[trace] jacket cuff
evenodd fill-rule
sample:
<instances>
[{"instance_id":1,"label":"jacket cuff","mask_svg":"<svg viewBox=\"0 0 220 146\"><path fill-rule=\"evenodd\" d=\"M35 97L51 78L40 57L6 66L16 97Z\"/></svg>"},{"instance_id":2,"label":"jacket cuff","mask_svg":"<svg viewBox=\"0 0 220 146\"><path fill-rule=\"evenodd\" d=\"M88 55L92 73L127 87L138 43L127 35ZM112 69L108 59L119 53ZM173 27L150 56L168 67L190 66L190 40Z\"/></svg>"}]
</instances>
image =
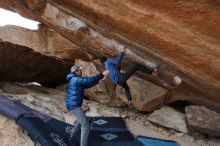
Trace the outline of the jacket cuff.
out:
<instances>
[{"instance_id":1,"label":"jacket cuff","mask_svg":"<svg viewBox=\"0 0 220 146\"><path fill-rule=\"evenodd\" d=\"M100 80L104 78L104 75L102 73L98 75L99 79Z\"/></svg>"}]
</instances>

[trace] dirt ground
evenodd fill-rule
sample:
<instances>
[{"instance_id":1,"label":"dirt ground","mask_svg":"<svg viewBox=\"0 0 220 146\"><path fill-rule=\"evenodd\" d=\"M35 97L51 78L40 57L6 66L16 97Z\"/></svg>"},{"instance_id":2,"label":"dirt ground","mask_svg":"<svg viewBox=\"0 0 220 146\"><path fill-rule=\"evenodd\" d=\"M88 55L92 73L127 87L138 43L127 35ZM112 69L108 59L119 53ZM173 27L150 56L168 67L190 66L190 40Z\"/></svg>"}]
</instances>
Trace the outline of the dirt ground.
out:
<instances>
[{"instance_id":1,"label":"dirt ground","mask_svg":"<svg viewBox=\"0 0 220 146\"><path fill-rule=\"evenodd\" d=\"M127 125L127 126L134 136L141 135L146 136L163 139L176 141L179 143L183 146L220 146L220 139L214 138L208 138L202 134L199 133L194 131L193 136L175 131L175 130L165 128L154 124L149 122L146 118L149 115L145 113L141 113L133 109L130 109L126 107L124 108L107 107L104 105L90 101L87 101L88 107L89 105L89 110L86 112L87 116L111 116L116 117L120 116L123 117ZM72 123L74 118L73 117L72 113L68 113L65 120L69 123Z\"/></svg>"},{"instance_id":2,"label":"dirt ground","mask_svg":"<svg viewBox=\"0 0 220 146\"><path fill-rule=\"evenodd\" d=\"M134 109L130 109L127 107L121 108L111 107L91 101L85 100L83 107L86 111L87 116L97 116L116 117L121 116L126 121L127 126L134 136L141 135L146 136L163 139L172 140L179 142L183 146L220 146L220 139L212 137L208 137L202 134L195 131L191 131L190 135L178 132L174 130L165 128L151 123L147 120L149 113L142 113ZM21 100L25 104L36 110L48 115L66 122L72 125L75 119L72 112L64 113L63 111L65 104L65 93L59 90L53 89L48 89L40 87L34 87L28 88L10 84L6 84L0 88L0 93L4 94L9 95L17 100ZM2 118L2 122L11 126L12 131L8 131L8 127L0 126L0 134L2 134L0 137L0 146L2 145L1 140L7 140L11 141L14 145L18 146L31 145L26 141L31 141L22 131L16 124L11 121L11 123L7 122L8 118ZM12 145L6 142L5 146ZM10 135L11 139L7 136Z\"/></svg>"}]
</instances>

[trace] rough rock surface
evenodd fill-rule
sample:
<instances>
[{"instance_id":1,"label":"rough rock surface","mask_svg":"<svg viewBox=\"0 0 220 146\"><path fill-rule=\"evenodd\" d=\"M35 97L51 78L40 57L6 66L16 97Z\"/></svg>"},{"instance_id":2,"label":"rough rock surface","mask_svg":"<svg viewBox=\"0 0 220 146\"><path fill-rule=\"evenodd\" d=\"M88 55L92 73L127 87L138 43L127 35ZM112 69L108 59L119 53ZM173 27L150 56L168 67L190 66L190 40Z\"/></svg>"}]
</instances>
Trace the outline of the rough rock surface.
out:
<instances>
[{"instance_id":1,"label":"rough rock surface","mask_svg":"<svg viewBox=\"0 0 220 146\"><path fill-rule=\"evenodd\" d=\"M47 56L53 57L61 59L66 62L74 64L74 59L81 58L81 59L90 60L92 56L87 53L83 51L77 51L81 48L63 37L59 34L45 26L46 25L39 24L38 26L38 30L32 30L26 29L21 27L11 26L0 27L0 37L2 41L11 42L11 43L23 46L30 48L35 52L37 52Z\"/></svg>"},{"instance_id":2,"label":"rough rock surface","mask_svg":"<svg viewBox=\"0 0 220 146\"><path fill-rule=\"evenodd\" d=\"M179 112L178 112L172 108L167 106L165 106L160 109L155 111L150 115L146 118L150 121L159 125L169 128L174 129L181 132L186 133L188 133L187 127L185 119L185 115Z\"/></svg>"},{"instance_id":3,"label":"rough rock surface","mask_svg":"<svg viewBox=\"0 0 220 146\"><path fill-rule=\"evenodd\" d=\"M195 129L201 132L212 136L216 136L220 137L220 114L216 112L206 108L207 107L199 106L190 106L186 108L186 112L188 124Z\"/></svg>"},{"instance_id":4,"label":"rough rock surface","mask_svg":"<svg viewBox=\"0 0 220 146\"><path fill-rule=\"evenodd\" d=\"M61 60L58 60L54 58L48 57L32 51L33 50L26 47L5 42L1 42L1 39L0 41L0 81L7 81L28 82L38 82L48 86L55 86L66 82L65 77L68 72L70 67L69 63L62 62Z\"/></svg>"},{"instance_id":5,"label":"rough rock surface","mask_svg":"<svg viewBox=\"0 0 220 146\"><path fill-rule=\"evenodd\" d=\"M57 91L53 89L49 89L36 86L22 87L21 85L11 84L13 83L0 82L0 94L3 94L12 99L10 100L19 100L24 104L40 112L48 115L60 120L65 121L65 118L61 109L61 107L64 107L65 92ZM0 115L0 138L1 146L32 146L34 145L33 141L29 138L25 131L20 127L13 121L7 118Z\"/></svg>"},{"instance_id":6,"label":"rough rock surface","mask_svg":"<svg viewBox=\"0 0 220 146\"><path fill-rule=\"evenodd\" d=\"M63 114L61 109L64 108L65 108L65 97L66 93L64 92L52 89L45 88L40 86L35 86L23 87L20 85L15 84L11 83L4 82L0 82L0 88L7 97L10 97L11 100L21 100L23 104L27 105L27 106L40 112L44 114L50 115L50 116L60 120L64 120Z\"/></svg>"},{"instance_id":7,"label":"rough rock surface","mask_svg":"<svg viewBox=\"0 0 220 146\"><path fill-rule=\"evenodd\" d=\"M21 128L13 121L1 115L0 116L0 138L1 146L29 146L34 145L33 141L25 134L23 132L22 128Z\"/></svg>"},{"instance_id":8,"label":"rough rock surface","mask_svg":"<svg viewBox=\"0 0 220 146\"><path fill-rule=\"evenodd\" d=\"M129 85L132 97L132 103L135 107L137 109L141 111L147 111L149 112L154 110L162 106L164 103L167 96L167 90L164 88L160 86L154 84L148 81L136 76L132 76L127 82L128 86ZM116 90L117 97L123 99L126 103L127 101L127 100L124 89L122 87L118 86L117 87L117 92Z\"/></svg>"},{"instance_id":9,"label":"rough rock surface","mask_svg":"<svg viewBox=\"0 0 220 146\"><path fill-rule=\"evenodd\" d=\"M203 92L210 95L213 99L220 96L219 89L220 91L220 66L219 68L220 58L219 42L220 34L220 12L220 2L216 0L212 1L201 1L197 0L193 1L178 0L178 1L169 0L164 3L159 0L158 1L128 0L119 1L113 0L106 0L98 2L94 0L90 1L86 0L69 0L65 1L51 0L50 2L59 8L82 20L104 35L134 47L133 50L141 56L153 57L161 61L166 64L171 68L176 70L186 82Z\"/></svg>"},{"instance_id":10,"label":"rough rock surface","mask_svg":"<svg viewBox=\"0 0 220 146\"><path fill-rule=\"evenodd\" d=\"M219 77L220 69L220 50L219 52L220 24L220 2L216 0L201 1L197 0L192 1L188 0L176 0L178 1L168 0L165 3L160 0L153 1L133 0L124 0L120 1L114 0L105 0L101 1L91 0L68 0L64 1L58 0L26 0L22 1L6 0L0 0L0 7L14 11L26 17L40 22L52 29L73 43L79 46L81 50L90 54L95 58L103 56L112 56L116 55L115 46L119 43L128 46L130 51L137 54L137 60L144 62L143 60L161 63L182 77L185 84L184 88L178 91L184 91L184 95L175 91L172 98L178 98L178 94L181 94L181 99L187 100L197 104L205 105L220 112L220 75ZM135 60L134 57L130 57L131 62ZM196 96L188 98L187 94Z\"/></svg>"}]
</instances>

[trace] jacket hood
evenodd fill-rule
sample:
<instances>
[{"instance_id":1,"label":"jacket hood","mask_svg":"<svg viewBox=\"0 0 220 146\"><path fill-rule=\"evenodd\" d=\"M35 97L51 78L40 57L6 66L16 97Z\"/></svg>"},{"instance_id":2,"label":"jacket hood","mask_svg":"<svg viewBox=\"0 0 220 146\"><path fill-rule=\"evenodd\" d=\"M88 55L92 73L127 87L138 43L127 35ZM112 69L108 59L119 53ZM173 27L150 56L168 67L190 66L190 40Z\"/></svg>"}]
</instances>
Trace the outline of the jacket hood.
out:
<instances>
[{"instance_id":1,"label":"jacket hood","mask_svg":"<svg viewBox=\"0 0 220 146\"><path fill-rule=\"evenodd\" d=\"M77 76L75 74L71 73L67 75L66 79L69 81L72 77Z\"/></svg>"}]
</instances>

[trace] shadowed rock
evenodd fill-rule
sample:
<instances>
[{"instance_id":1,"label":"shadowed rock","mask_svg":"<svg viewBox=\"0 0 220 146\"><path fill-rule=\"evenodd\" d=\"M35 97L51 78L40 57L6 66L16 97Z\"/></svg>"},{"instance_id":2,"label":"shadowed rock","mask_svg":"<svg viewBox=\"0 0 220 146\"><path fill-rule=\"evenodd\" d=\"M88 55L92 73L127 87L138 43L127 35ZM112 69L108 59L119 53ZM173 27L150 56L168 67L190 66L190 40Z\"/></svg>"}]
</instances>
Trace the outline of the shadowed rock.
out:
<instances>
[{"instance_id":1,"label":"shadowed rock","mask_svg":"<svg viewBox=\"0 0 220 146\"><path fill-rule=\"evenodd\" d=\"M185 109L186 110L187 120L189 125L195 129L201 132L202 133L208 134L208 135L220 137L220 114L215 112L215 111L210 110L207 108L200 106L190 106Z\"/></svg>"},{"instance_id":2,"label":"shadowed rock","mask_svg":"<svg viewBox=\"0 0 220 146\"><path fill-rule=\"evenodd\" d=\"M38 82L44 85L49 86L55 87L55 86L66 82L65 77L66 75L69 71L70 66L60 60L53 58L41 55L41 54L34 52L30 49L26 47L13 44L6 42L1 42L0 40L0 79L1 81L22 82Z\"/></svg>"}]
</instances>

